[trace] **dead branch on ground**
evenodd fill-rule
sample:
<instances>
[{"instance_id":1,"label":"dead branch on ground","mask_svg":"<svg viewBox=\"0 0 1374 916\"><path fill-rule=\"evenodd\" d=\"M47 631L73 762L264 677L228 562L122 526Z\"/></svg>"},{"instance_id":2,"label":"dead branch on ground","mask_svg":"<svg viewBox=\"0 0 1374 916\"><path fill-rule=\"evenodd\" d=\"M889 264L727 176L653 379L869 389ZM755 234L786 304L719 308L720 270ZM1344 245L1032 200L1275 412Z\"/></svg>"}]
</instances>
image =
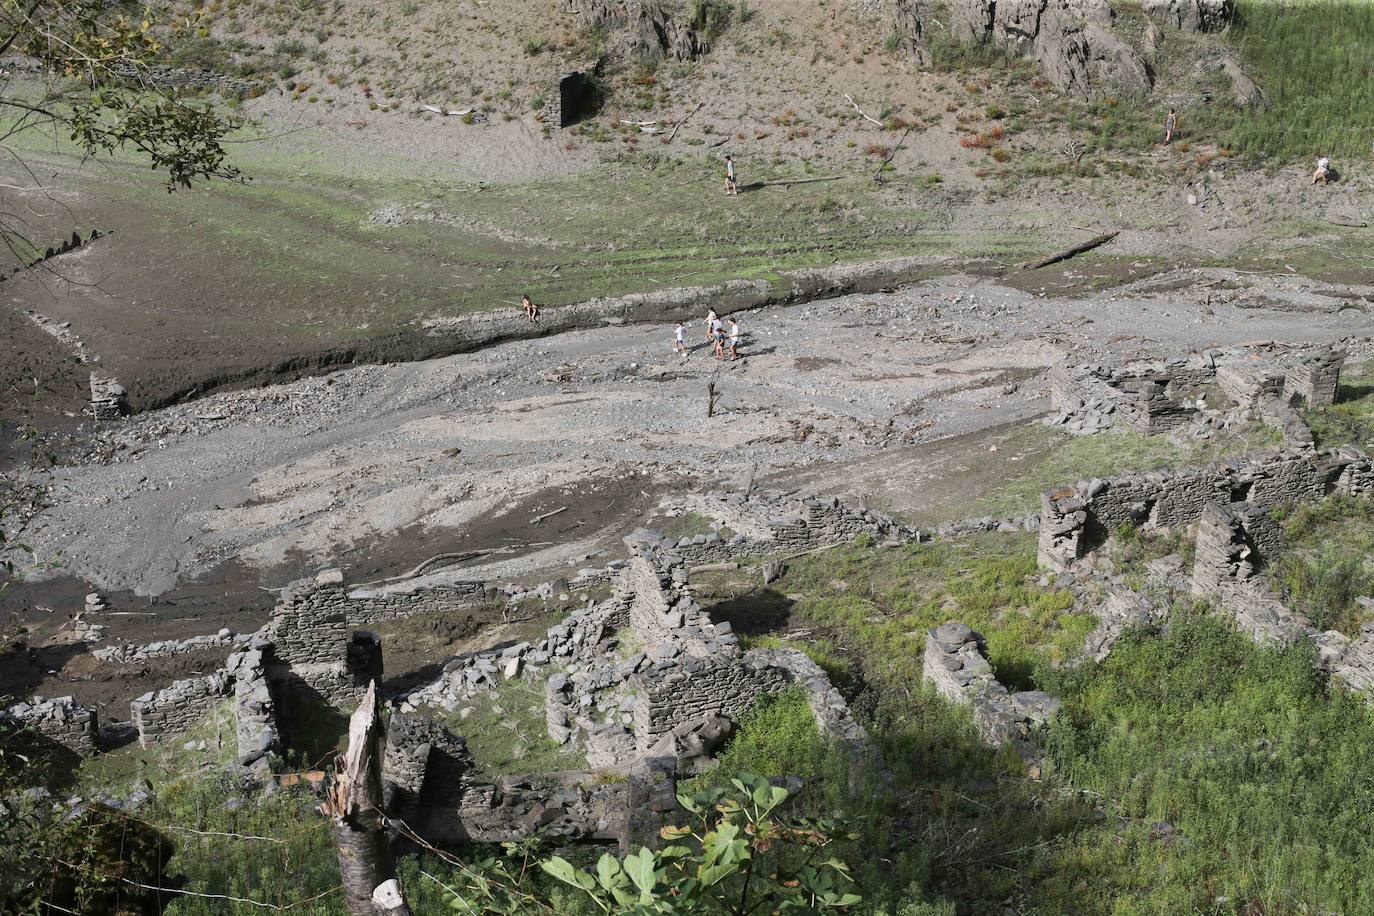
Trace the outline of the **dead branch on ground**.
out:
<instances>
[{"instance_id":1,"label":"dead branch on ground","mask_svg":"<svg viewBox=\"0 0 1374 916\"><path fill-rule=\"evenodd\" d=\"M1083 253L1101 246L1112 240L1119 234L1120 230L1115 230L1094 237L1084 242L1062 250L1040 260L1024 263L1020 266L1022 270L1030 270L1042 268L1076 256Z\"/></svg>"},{"instance_id":2,"label":"dead branch on ground","mask_svg":"<svg viewBox=\"0 0 1374 916\"><path fill-rule=\"evenodd\" d=\"M667 138L667 142L672 142L682 125L704 106L704 102L698 102L697 106L687 115L676 124Z\"/></svg>"},{"instance_id":3,"label":"dead branch on ground","mask_svg":"<svg viewBox=\"0 0 1374 916\"><path fill-rule=\"evenodd\" d=\"M882 121L875 119L870 116L860 108L850 95L845 94L845 98L858 113L866 120L881 127L884 126Z\"/></svg>"}]
</instances>

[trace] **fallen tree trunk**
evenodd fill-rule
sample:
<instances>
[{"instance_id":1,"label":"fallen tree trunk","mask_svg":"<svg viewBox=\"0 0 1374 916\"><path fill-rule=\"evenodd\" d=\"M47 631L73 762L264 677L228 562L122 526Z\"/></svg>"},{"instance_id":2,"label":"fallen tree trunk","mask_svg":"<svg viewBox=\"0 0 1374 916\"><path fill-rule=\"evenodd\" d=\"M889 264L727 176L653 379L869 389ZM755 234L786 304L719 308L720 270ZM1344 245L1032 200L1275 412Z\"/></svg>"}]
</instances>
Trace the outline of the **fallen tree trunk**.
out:
<instances>
[{"instance_id":1,"label":"fallen tree trunk","mask_svg":"<svg viewBox=\"0 0 1374 916\"><path fill-rule=\"evenodd\" d=\"M333 819L346 906L351 916L411 916L395 875L395 865L381 809L383 791L381 769L385 738L376 684L373 680L350 720L347 748L320 811Z\"/></svg>"},{"instance_id":2,"label":"fallen tree trunk","mask_svg":"<svg viewBox=\"0 0 1374 916\"><path fill-rule=\"evenodd\" d=\"M1045 258L1020 265L1022 270L1030 270L1042 268L1070 258L1101 246L1112 240L1119 234L1120 230L1115 230L1094 237L1082 243L1062 250Z\"/></svg>"}]
</instances>

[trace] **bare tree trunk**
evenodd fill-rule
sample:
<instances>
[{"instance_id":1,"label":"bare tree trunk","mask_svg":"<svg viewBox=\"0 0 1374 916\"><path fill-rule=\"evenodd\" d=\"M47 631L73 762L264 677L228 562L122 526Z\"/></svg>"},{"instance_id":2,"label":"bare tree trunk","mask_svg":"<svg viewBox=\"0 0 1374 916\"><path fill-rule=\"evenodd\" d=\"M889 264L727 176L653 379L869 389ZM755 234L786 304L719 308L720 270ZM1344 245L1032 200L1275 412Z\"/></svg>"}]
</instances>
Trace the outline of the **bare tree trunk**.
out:
<instances>
[{"instance_id":1,"label":"bare tree trunk","mask_svg":"<svg viewBox=\"0 0 1374 916\"><path fill-rule=\"evenodd\" d=\"M385 737L374 680L350 720L348 746L320 811L333 818L346 905L351 916L412 916L395 877L395 864L381 810L382 790L381 767Z\"/></svg>"}]
</instances>

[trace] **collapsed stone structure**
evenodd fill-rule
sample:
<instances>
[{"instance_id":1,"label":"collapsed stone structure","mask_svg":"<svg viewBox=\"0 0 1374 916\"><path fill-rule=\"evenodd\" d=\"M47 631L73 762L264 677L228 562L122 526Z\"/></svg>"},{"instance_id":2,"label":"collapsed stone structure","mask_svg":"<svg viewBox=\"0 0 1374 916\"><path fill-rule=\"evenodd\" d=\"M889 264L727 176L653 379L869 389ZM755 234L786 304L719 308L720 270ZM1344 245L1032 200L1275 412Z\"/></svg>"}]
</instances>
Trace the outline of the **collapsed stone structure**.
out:
<instances>
[{"instance_id":1,"label":"collapsed stone structure","mask_svg":"<svg viewBox=\"0 0 1374 916\"><path fill-rule=\"evenodd\" d=\"M675 770L672 759L641 761L609 778L605 771L567 771L558 773L504 776L495 781L482 780L463 739L429 718L397 711L392 714L388 729L383 768L384 798L389 813L431 844L466 841L501 842L539 833L557 838L615 841L627 852L631 844L651 842L659 826L657 814L675 809Z\"/></svg>"},{"instance_id":2,"label":"collapsed stone structure","mask_svg":"<svg viewBox=\"0 0 1374 916\"><path fill-rule=\"evenodd\" d=\"M1318 631L1303 615L1289 608L1270 591L1259 575L1266 563L1277 555L1282 545L1282 532L1264 508L1251 504L1223 505L1213 504L1206 507L1198 520L1196 554L1191 583L1193 595L1211 601L1215 607L1234 619L1239 629L1260 643L1290 645L1304 638L1313 641L1318 649L1318 663L1327 674L1362 692L1374 687L1374 622L1363 624L1360 635L1354 640L1337 631Z\"/></svg>"},{"instance_id":3,"label":"collapsed stone structure","mask_svg":"<svg viewBox=\"0 0 1374 916\"><path fill-rule=\"evenodd\" d=\"M1139 361L1114 368L1099 364L1065 365L1052 369L1049 377L1053 416L1046 421L1074 435L1089 435L1122 423L1140 432L1152 435L1195 424L1203 430L1217 429L1255 416L1278 429L1291 447L1311 447L1313 436L1295 407L1305 405L1309 408L1333 404L1346 352L1334 347L1273 347L1265 352L1253 347L1202 351L1189 356Z\"/></svg>"},{"instance_id":4,"label":"collapsed stone structure","mask_svg":"<svg viewBox=\"0 0 1374 916\"><path fill-rule=\"evenodd\" d=\"M1374 688L1374 622L1364 624L1356 639L1335 631L1320 631L1270 591L1258 574L1282 549L1282 531L1268 513L1274 508L1321 501L1331 495L1369 496L1374 494L1374 461L1360 450L1348 446L1326 452L1300 450L1272 453L1178 471L1138 473L1085 481L1043 494L1038 558L1041 568L1067 575L1091 563L1093 555L1121 525L1180 530L1195 525L1195 555L1189 581L1190 595L1206 600L1235 620L1237 627L1257 642L1289 645L1306 638L1317 645L1322 671L1358 691ZM1151 596L1114 583L1098 611L1100 626L1088 637L1084 655L1101 661L1122 633L1132 627L1158 623L1167 616L1167 606ZM1307 396L1322 398L1332 383L1321 382ZM1323 376L1320 372L1305 376L1304 385Z\"/></svg>"},{"instance_id":5,"label":"collapsed stone structure","mask_svg":"<svg viewBox=\"0 0 1374 916\"><path fill-rule=\"evenodd\" d=\"M994 747L1012 746L1024 759L1031 760L1037 756L1035 735L1061 707L1061 701L1042 691L1011 692L997 680L986 654L986 647L983 636L962 623L948 622L928 631L923 659L923 677L944 698L954 704L970 707L975 725L981 738Z\"/></svg>"},{"instance_id":6,"label":"collapsed stone structure","mask_svg":"<svg viewBox=\"0 0 1374 916\"><path fill-rule=\"evenodd\" d=\"M1374 489L1374 463L1359 449L1345 447L1327 452L1294 450L1263 454L1183 470L1134 473L1085 481L1043 494L1038 556L1041 567L1063 573L1106 540L1110 533L1122 525L1174 528L1194 523L1207 505L1246 502L1269 507L1317 501L1332 493L1363 495Z\"/></svg>"}]
</instances>

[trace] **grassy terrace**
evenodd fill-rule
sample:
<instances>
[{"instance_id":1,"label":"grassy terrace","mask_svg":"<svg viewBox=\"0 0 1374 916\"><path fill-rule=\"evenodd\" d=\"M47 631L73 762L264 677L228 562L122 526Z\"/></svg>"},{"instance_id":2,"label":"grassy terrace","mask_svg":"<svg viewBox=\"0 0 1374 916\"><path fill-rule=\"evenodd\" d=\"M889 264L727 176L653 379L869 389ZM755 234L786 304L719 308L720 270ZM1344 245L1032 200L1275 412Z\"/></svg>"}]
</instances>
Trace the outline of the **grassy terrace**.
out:
<instances>
[{"instance_id":1,"label":"grassy terrace","mask_svg":"<svg viewBox=\"0 0 1374 916\"><path fill-rule=\"evenodd\" d=\"M1310 648L1260 649L1224 621L1200 610L1177 608L1167 633L1127 637L1104 663L1059 669L1050 662L1074 648L1090 618L1069 614L1058 592L1036 587L1016 540L990 537L977 542L912 552L855 548L799 559L778 586L793 602L786 628L800 634L792 643L813 653L850 692L878 739L894 782L845 795L842 765L806 726L803 708L786 696L754 710L724 754L720 770L817 772L830 777L816 810L850 817L864 835L854 855L871 913L1098 914L1104 915L1358 912L1374 892L1366 834L1374 814L1374 778L1362 762L1374 746L1374 717L1363 699L1329 687L1313 668ZM1062 696L1066 709L1047 737L1047 771L1040 782L1026 782L1019 762L980 748L962 711L949 708L919 687L921 627L947 619L964 619L986 632L999 674Z\"/></svg>"}]
</instances>

